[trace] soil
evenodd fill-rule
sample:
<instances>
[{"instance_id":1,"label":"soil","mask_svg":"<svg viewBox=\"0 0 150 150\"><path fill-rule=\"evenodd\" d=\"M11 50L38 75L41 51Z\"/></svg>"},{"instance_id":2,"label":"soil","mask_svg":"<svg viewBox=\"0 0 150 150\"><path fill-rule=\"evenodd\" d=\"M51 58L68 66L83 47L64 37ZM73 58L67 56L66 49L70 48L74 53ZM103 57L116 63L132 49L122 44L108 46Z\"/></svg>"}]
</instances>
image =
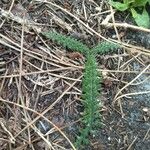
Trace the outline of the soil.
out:
<instances>
[{"instance_id":1,"label":"soil","mask_svg":"<svg viewBox=\"0 0 150 150\"><path fill-rule=\"evenodd\" d=\"M150 32L142 31L140 28L136 30L126 27L117 27L118 36L113 26L109 28L101 24L109 15L111 11L109 4L105 1L99 0L95 1L89 0L85 1L77 0L54 0L49 3L38 1L24 0L16 1L2 0L0 3L0 150L17 150L21 149L28 150L48 149L59 150L72 150L71 142L73 145L79 133L79 129L83 126L80 121L84 108L82 105L82 78L85 59L82 55L73 52L52 41L47 39L41 35L40 31L55 31L72 37L77 39L91 47L104 40L93 32L92 29L107 39L122 41L127 44L126 48L120 48L117 52L113 52L102 56L97 56L98 66L102 73L103 77L100 99L102 104L100 111L102 123L100 127L93 130L89 136L90 141L87 146L83 146L83 150L146 150L150 149L150 69ZM127 23L136 26L133 20L128 12L116 12L114 16L117 23ZM19 21L23 18L28 21L30 24L22 25ZM7 19L3 11L10 11L12 14ZM109 23L113 22L110 18ZM23 34L23 44L21 43L22 39Z\"/></svg>"}]
</instances>

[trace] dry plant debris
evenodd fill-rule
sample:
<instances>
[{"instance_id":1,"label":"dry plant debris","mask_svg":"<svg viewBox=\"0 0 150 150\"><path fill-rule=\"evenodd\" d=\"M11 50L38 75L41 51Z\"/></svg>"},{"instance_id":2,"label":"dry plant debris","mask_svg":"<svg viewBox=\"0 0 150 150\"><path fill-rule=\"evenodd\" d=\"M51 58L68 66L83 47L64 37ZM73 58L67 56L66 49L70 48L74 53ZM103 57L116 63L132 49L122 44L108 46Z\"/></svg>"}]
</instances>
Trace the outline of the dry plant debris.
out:
<instances>
[{"instance_id":1,"label":"dry plant debris","mask_svg":"<svg viewBox=\"0 0 150 150\"><path fill-rule=\"evenodd\" d=\"M28 150L44 149L63 150L75 149L74 144L75 139L79 132L78 130L81 114L84 109L81 104L81 84L84 66L84 56L73 60L67 50L53 42L46 39L39 33L42 31L56 31L73 37L85 43L90 47L97 44L101 39L115 42L122 43L123 51L119 50L114 54L109 54L102 56L97 56L99 70L103 72L103 92L101 98L103 106L101 110L103 125L98 132L91 135L89 145L84 148L93 150L100 149L115 149L119 150L123 149L148 150L150 143L150 118L149 113L150 103L149 99L150 95L150 63L149 38L149 29L139 28L134 25L126 13L116 13L107 2L102 0L98 1L90 0L85 1L61 0L46 1L38 0L1 0L0 3L0 119L0 149L5 150L13 149L17 150L21 149Z\"/></svg>"}]
</instances>

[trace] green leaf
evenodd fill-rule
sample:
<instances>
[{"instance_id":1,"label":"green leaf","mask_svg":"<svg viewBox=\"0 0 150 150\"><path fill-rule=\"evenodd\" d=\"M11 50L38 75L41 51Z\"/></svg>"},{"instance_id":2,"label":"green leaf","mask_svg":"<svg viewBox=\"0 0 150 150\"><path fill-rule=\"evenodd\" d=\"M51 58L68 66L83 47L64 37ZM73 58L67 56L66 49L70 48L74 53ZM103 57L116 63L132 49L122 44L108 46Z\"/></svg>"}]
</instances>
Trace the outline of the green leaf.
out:
<instances>
[{"instance_id":1,"label":"green leaf","mask_svg":"<svg viewBox=\"0 0 150 150\"><path fill-rule=\"evenodd\" d=\"M110 0L109 4L110 2L110 6L111 5L115 8L120 11L124 11L128 9L129 7L129 3L125 3L115 2L111 0Z\"/></svg>"},{"instance_id":2,"label":"green leaf","mask_svg":"<svg viewBox=\"0 0 150 150\"><path fill-rule=\"evenodd\" d=\"M66 47L72 50L74 50L81 53L85 53L84 54L88 52L89 50L89 48L85 45L79 41L78 41L75 39L61 34L56 32L48 31L50 32L43 32L42 34L48 38L52 40L57 42L59 44L66 48Z\"/></svg>"},{"instance_id":3,"label":"green leaf","mask_svg":"<svg viewBox=\"0 0 150 150\"><path fill-rule=\"evenodd\" d=\"M121 47L119 46L121 45L112 43L110 42L104 41L100 43L98 43L98 45L92 48L92 51L98 54L101 54L102 55L107 53L110 52L117 50L117 49Z\"/></svg>"},{"instance_id":4,"label":"green leaf","mask_svg":"<svg viewBox=\"0 0 150 150\"><path fill-rule=\"evenodd\" d=\"M127 3L130 4L135 2L135 0L124 0L123 3Z\"/></svg>"},{"instance_id":5,"label":"green leaf","mask_svg":"<svg viewBox=\"0 0 150 150\"><path fill-rule=\"evenodd\" d=\"M135 9L132 8L131 11L132 15L135 20L136 24L141 27L149 28L150 26L150 18L145 8L143 10L142 14L137 13Z\"/></svg>"},{"instance_id":6,"label":"green leaf","mask_svg":"<svg viewBox=\"0 0 150 150\"><path fill-rule=\"evenodd\" d=\"M95 129L96 125L100 122L101 122L99 112L98 113L99 107L99 103L97 100L98 96L99 98L100 84L100 80L98 77L99 74L97 70L97 66L96 57L94 53L89 53L87 56L87 60L85 66L84 74L83 76L82 89L83 93L82 97L83 99L84 111L82 121L82 123L85 127L80 130L80 135L77 139L76 142L76 146L79 150L83 146L89 144L89 142L88 137L92 130ZM93 52L92 50L91 52Z\"/></svg>"},{"instance_id":7,"label":"green leaf","mask_svg":"<svg viewBox=\"0 0 150 150\"><path fill-rule=\"evenodd\" d=\"M145 6L146 4L149 0L135 0L135 1L132 5L132 7L136 7Z\"/></svg>"}]
</instances>

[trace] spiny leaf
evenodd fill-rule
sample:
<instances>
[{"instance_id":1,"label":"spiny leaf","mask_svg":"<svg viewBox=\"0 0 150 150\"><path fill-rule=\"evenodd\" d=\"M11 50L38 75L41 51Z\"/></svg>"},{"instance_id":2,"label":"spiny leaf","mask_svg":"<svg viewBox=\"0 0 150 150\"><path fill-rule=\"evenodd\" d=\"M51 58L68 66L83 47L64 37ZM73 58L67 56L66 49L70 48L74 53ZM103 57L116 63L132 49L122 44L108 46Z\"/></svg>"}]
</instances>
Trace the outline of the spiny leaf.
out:
<instances>
[{"instance_id":1,"label":"spiny leaf","mask_svg":"<svg viewBox=\"0 0 150 150\"><path fill-rule=\"evenodd\" d=\"M120 49L120 45L119 44L115 44L110 42L105 41L98 44L98 45L93 48L92 47L92 51L98 54L102 54L100 55L105 54L107 54L105 53L111 52L118 49L119 47Z\"/></svg>"},{"instance_id":2,"label":"spiny leaf","mask_svg":"<svg viewBox=\"0 0 150 150\"><path fill-rule=\"evenodd\" d=\"M76 39L60 34L56 32L51 32L51 31L49 32L43 32L42 34L48 38L54 41L55 41L61 45L63 45L63 47L68 48L72 50L73 50L77 51L81 53L85 53L90 50L89 49L86 45L85 45L79 41L76 40Z\"/></svg>"},{"instance_id":3,"label":"spiny leaf","mask_svg":"<svg viewBox=\"0 0 150 150\"><path fill-rule=\"evenodd\" d=\"M96 60L94 55L93 53L88 55L87 56L87 61L85 65L85 69L84 73L82 91L83 89L83 100L84 110L82 122L85 126L86 127L82 129L81 132L80 138L77 138L77 143L79 148L80 145L86 145L87 143L85 139L87 139L90 132L93 128L95 126L95 122L97 123L96 119L97 120L98 118L100 123L100 116L97 112L99 108L99 102L97 101L99 94L98 90L100 89L100 81L98 77L97 66Z\"/></svg>"},{"instance_id":4,"label":"spiny leaf","mask_svg":"<svg viewBox=\"0 0 150 150\"><path fill-rule=\"evenodd\" d=\"M109 42L104 42L100 43L95 47L93 49L89 49L87 46L73 38L65 36L61 34L54 32L46 32L42 34L44 35L51 40L55 41L63 46L68 48L72 50L75 50L84 54L86 54L86 62L85 67L82 84L82 90L83 94L82 94L84 110L82 118L82 123L85 127L80 130L80 136L78 136L76 141L76 145L78 149L82 146L87 145L89 142L88 137L91 131L97 126L101 123L99 111L98 111L100 108L100 104L98 100L100 89L101 76L97 71L96 54L103 54L115 49L116 49L120 46Z\"/></svg>"}]
</instances>

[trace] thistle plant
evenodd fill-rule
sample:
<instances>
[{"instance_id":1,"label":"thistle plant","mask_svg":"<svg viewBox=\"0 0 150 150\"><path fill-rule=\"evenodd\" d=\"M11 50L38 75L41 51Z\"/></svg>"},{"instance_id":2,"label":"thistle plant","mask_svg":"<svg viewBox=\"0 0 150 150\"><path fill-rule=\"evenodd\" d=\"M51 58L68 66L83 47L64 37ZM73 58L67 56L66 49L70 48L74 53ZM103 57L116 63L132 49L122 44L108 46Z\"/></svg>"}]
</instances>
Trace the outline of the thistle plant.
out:
<instances>
[{"instance_id":1,"label":"thistle plant","mask_svg":"<svg viewBox=\"0 0 150 150\"><path fill-rule=\"evenodd\" d=\"M101 55L118 48L120 46L109 42L102 42L98 44L98 45L91 49L86 46L86 45L75 39L70 37L65 36L61 34L54 32L44 32L43 35L52 40L55 41L64 47L81 53L85 55L86 59L85 66L82 83L82 96L84 109L81 122L83 126L84 127L80 129L80 134L77 138L75 144L78 150L82 148L89 143L88 136L90 135L91 131L95 129L95 126L99 126L100 122L101 124L101 119L99 111L101 106L99 99L98 99L100 95L100 89L101 89L100 85L102 78L101 74L97 72L97 68L96 55L101 54Z\"/></svg>"}]
</instances>

